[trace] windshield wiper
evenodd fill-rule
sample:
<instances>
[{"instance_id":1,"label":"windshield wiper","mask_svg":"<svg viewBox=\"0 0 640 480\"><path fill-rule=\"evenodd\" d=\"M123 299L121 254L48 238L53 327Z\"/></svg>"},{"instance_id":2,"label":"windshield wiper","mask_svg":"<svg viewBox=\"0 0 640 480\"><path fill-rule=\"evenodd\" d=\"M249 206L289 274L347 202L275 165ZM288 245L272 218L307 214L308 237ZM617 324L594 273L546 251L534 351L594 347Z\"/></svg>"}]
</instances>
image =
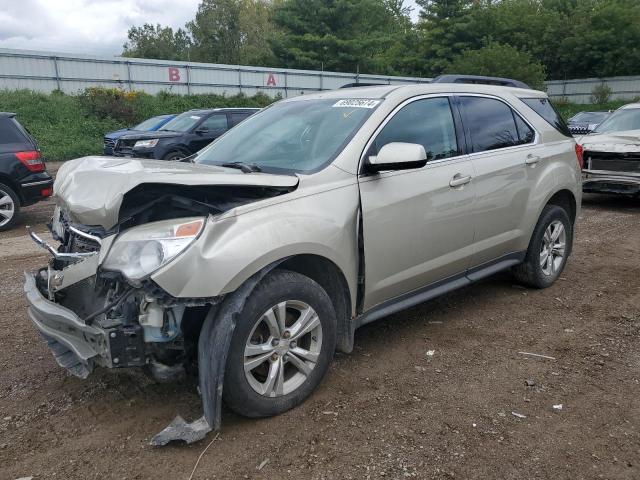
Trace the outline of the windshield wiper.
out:
<instances>
[{"instance_id":1,"label":"windshield wiper","mask_svg":"<svg viewBox=\"0 0 640 480\"><path fill-rule=\"evenodd\" d=\"M259 166L255 164L251 164L240 162L228 162L220 165L224 167L240 169L243 173L247 173L262 172L262 170Z\"/></svg>"}]
</instances>

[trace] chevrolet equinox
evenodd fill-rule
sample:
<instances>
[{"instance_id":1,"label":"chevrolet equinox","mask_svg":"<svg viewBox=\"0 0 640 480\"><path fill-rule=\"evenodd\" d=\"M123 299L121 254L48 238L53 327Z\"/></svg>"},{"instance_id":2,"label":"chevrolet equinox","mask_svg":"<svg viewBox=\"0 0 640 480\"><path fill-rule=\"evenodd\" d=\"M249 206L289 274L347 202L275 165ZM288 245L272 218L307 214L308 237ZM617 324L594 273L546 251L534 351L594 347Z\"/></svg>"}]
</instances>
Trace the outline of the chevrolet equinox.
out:
<instances>
[{"instance_id":1,"label":"chevrolet equinox","mask_svg":"<svg viewBox=\"0 0 640 480\"><path fill-rule=\"evenodd\" d=\"M194 441L220 426L221 403L245 417L272 416L289 410L310 395L326 373L335 351L351 352L355 328L509 268L517 280L533 288L545 288L557 281L571 252L575 222L581 201L580 150L544 93L524 88L443 83L417 85L360 87L284 99L255 114L185 162L84 157L63 164L53 185L56 207L50 228L57 247L32 233L31 237L52 255L49 264L25 277L29 316L61 366L83 379L96 368L144 367L158 379L171 379L184 372L197 372L204 415L189 424L179 416L151 442L160 445L175 439Z\"/></svg>"}]
</instances>

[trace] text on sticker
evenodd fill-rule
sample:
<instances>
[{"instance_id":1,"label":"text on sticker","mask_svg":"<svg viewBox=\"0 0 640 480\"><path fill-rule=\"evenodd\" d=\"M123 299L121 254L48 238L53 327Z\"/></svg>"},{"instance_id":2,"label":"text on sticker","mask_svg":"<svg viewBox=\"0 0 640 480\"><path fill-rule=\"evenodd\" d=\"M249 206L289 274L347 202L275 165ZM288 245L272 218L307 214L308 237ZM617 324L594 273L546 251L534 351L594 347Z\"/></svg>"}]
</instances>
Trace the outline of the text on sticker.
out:
<instances>
[{"instance_id":1,"label":"text on sticker","mask_svg":"<svg viewBox=\"0 0 640 480\"><path fill-rule=\"evenodd\" d=\"M372 109L380 103L380 100L360 99L344 99L340 100L333 105L333 107L360 108L365 108Z\"/></svg>"}]
</instances>

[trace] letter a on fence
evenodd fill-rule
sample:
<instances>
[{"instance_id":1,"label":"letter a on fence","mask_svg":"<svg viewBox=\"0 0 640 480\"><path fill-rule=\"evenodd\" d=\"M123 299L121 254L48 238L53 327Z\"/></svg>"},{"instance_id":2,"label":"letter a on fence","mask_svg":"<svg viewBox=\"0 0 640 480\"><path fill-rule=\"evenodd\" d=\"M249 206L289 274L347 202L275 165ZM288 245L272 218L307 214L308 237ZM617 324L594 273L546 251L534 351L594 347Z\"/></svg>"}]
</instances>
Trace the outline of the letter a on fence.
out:
<instances>
[{"instance_id":1,"label":"letter a on fence","mask_svg":"<svg viewBox=\"0 0 640 480\"><path fill-rule=\"evenodd\" d=\"M274 74L270 73L268 76L266 84L268 86L276 86L276 80Z\"/></svg>"}]
</instances>

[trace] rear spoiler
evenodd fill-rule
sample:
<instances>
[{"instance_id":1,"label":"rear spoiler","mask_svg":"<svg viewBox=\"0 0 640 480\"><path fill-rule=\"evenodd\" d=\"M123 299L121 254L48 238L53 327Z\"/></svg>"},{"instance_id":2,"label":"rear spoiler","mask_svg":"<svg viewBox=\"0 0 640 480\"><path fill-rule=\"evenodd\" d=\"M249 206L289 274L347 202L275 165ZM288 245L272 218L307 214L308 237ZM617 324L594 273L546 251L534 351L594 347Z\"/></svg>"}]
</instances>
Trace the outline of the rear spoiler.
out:
<instances>
[{"instance_id":1,"label":"rear spoiler","mask_svg":"<svg viewBox=\"0 0 640 480\"><path fill-rule=\"evenodd\" d=\"M529 89L531 88L523 82L513 79L498 77L467 75L440 75L432 80L432 83L452 83L475 84L484 84Z\"/></svg>"}]
</instances>

